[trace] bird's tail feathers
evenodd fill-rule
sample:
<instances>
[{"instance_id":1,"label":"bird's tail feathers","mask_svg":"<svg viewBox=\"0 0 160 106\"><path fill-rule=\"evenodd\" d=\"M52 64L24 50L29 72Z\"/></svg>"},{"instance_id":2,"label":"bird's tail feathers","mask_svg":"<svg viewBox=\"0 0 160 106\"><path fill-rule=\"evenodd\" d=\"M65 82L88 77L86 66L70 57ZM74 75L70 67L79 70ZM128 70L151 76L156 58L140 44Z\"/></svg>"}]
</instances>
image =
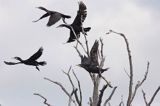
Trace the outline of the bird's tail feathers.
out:
<instances>
[{"instance_id":1,"label":"bird's tail feathers","mask_svg":"<svg viewBox=\"0 0 160 106\"><path fill-rule=\"evenodd\" d=\"M105 70L106 71L110 68L104 68L106 69L102 69L101 72L102 74Z\"/></svg>"},{"instance_id":2,"label":"bird's tail feathers","mask_svg":"<svg viewBox=\"0 0 160 106\"><path fill-rule=\"evenodd\" d=\"M72 17L68 15L64 15L63 13L63 17L66 18L70 18Z\"/></svg>"},{"instance_id":3,"label":"bird's tail feathers","mask_svg":"<svg viewBox=\"0 0 160 106\"><path fill-rule=\"evenodd\" d=\"M86 32L90 31L91 27L86 27L88 28L84 28L85 33Z\"/></svg>"},{"instance_id":4,"label":"bird's tail feathers","mask_svg":"<svg viewBox=\"0 0 160 106\"><path fill-rule=\"evenodd\" d=\"M41 61L43 62L38 62L40 63L38 64L43 66L47 64L47 62L45 61Z\"/></svg>"}]
</instances>

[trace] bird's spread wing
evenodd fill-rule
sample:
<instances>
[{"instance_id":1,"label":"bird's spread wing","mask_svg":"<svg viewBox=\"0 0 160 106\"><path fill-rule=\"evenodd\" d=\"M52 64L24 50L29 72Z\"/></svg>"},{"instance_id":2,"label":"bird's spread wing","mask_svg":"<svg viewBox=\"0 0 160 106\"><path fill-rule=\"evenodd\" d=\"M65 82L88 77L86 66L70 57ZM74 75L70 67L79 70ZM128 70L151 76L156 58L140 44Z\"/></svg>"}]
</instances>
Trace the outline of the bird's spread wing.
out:
<instances>
[{"instance_id":1,"label":"bird's spread wing","mask_svg":"<svg viewBox=\"0 0 160 106\"><path fill-rule=\"evenodd\" d=\"M32 22L36 22L50 15L51 14L47 13L43 15L37 20L36 20Z\"/></svg>"},{"instance_id":2,"label":"bird's spread wing","mask_svg":"<svg viewBox=\"0 0 160 106\"><path fill-rule=\"evenodd\" d=\"M96 40L94 44L91 49L90 54L91 60L93 64L98 65L98 50L99 44L97 40Z\"/></svg>"},{"instance_id":3,"label":"bird's spread wing","mask_svg":"<svg viewBox=\"0 0 160 106\"><path fill-rule=\"evenodd\" d=\"M61 19L61 14L57 12L55 12L51 14L49 20L47 24L47 26L51 26L57 22Z\"/></svg>"},{"instance_id":4,"label":"bird's spread wing","mask_svg":"<svg viewBox=\"0 0 160 106\"><path fill-rule=\"evenodd\" d=\"M4 61L5 64L10 65L14 65L19 63L12 62L8 62Z\"/></svg>"},{"instance_id":5,"label":"bird's spread wing","mask_svg":"<svg viewBox=\"0 0 160 106\"><path fill-rule=\"evenodd\" d=\"M33 60L31 61L36 60L42 55L43 50L42 46L36 53L31 56L28 60Z\"/></svg>"},{"instance_id":6,"label":"bird's spread wing","mask_svg":"<svg viewBox=\"0 0 160 106\"><path fill-rule=\"evenodd\" d=\"M73 24L80 26L82 26L82 21L83 23L87 15L87 8L85 4L81 1L79 3L79 10L78 10L76 18L74 20Z\"/></svg>"},{"instance_id":7,"label":"bird's spread wing","mask_svg":"<svg viewBox=\"0 0 160 106\"><path fill-rule=\"evenodd\" d=\"M37 7L37 8L47 12L50 10L45 9L47 8L41 7Z\"/></svg>"}]
</instances>

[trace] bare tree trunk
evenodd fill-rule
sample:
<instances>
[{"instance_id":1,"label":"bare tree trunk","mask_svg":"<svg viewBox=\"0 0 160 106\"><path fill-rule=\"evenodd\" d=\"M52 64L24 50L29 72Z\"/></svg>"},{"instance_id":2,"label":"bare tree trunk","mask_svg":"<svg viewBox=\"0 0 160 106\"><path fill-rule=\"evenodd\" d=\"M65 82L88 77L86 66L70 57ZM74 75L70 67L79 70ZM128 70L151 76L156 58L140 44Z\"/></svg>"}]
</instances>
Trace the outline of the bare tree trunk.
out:
<instances>
[{"instance_id":1,"label":"bare tree trunk","mask_svg":"<svg viewBox=\"0 0 160 106\"><path fill-rule=\"evenodd\" d=\"M100 79L99 75L98 75L94 77L94 81L93 85L94 83L93 91L92 100L93 98L92 103L93 103L92 106L97 106L97 104L99 99L98 95L99 97L99 92L98 94L99 89Z\"/></svg>"}]
</instances>

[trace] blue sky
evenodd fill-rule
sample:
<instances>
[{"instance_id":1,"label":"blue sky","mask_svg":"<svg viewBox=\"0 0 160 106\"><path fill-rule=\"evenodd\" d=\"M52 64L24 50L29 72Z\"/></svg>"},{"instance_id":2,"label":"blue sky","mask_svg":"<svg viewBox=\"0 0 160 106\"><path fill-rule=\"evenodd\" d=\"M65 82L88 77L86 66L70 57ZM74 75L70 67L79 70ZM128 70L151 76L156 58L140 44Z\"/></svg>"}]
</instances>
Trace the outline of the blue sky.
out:
<instances>
[{"instance_id":1,"label":"blue sky","mask_svg":"<svg viewBox=\"0 0 160 106\"><path fill-rule=\"evenodd\" d=\"M66 106L68 99L66 95L56 86L44 80L43 77L47 77L62 82L69 91L71 87L67 79L61 70L68 70L71 65L77 74L82 83L82 87L84 94L83 106L87 106L88 98L92 93L92 85L88 73L84 70L76 66L81 61L73 47L76 43L64 44L67 40L69 36L69 30L62 28L57 28L55 27L62 23L62 20L53 26L48 28L46 26L48 19L44 19L36 23L32 23L32 21L40 17L44 12L34 7L43 6L51 10L55 10L72 16L72 19L66 21L70 24L76 15L78 7L77 0L28 0L24 1L20 0L0 0L0 49L1 53L0 58L0 103L3 106L44 106L41 98L33 95L36 92L45 96L50 104L58 106ZM86 26L91 26L92 28L88 34L89 44L92 45L95 39L102 37L104 40L104 54L106 57L105 67L110 67L109 71L104 73L104 76L114 84L112 85L118 86L117 92L116 92L111 101L114 106L118 104L121 99L121 95L123 95L125 101L127 97L128 78L124 71L124 67L128 71L128 66L127 53L125 48L125 44L122 38L114 34L108 36L104 34L110 29L124 33L127 37L130 43L130 47L132 51L133 60L135 77L134 81L141 80L146 69L147 60L151 62L148 78L140 90L139 88L138 95L133 102L133 106L145 106L143 101L141 92L142 88L146 91L149 100L150 96L160 84L159 71L160 69L159 64L160 52L159 48L160 42L159 31L160 25L160 15L159 11L160 5L160 1L156 0L136 0L132 1L126 0L101 0L101 3L97 0L84 0L84 2L87 6L88 10L88 14L84 24ZM14 56L19 56L25 59L38 50L43 45L44 52L40 60L46 60L48 64L44 67L40 67L41 71L40 73L33 67L22 65L8 66L3 63L4 60L8 61L12 61ZM154 102L153 106L159 106L160 93L158 94ZM83 38L79 39L83 41Z\"/></svg>"}]
</instances>

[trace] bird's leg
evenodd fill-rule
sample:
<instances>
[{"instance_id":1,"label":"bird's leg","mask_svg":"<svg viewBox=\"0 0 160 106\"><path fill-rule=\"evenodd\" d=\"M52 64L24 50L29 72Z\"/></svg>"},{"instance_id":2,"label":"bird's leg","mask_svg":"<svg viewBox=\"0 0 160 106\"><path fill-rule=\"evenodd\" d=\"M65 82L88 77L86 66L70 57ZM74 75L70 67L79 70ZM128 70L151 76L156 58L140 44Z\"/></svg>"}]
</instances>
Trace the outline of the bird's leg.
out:
<instances>
[{"instance_id":1,"label":"bird's leg","mask_svg":"<svg viewBox=\"0 0 160 106\"><path fill-rule=\"evenodd\" d=\"M39 72L40 70L37 65L36 68Z\"/></svg>"}]
</instances>

